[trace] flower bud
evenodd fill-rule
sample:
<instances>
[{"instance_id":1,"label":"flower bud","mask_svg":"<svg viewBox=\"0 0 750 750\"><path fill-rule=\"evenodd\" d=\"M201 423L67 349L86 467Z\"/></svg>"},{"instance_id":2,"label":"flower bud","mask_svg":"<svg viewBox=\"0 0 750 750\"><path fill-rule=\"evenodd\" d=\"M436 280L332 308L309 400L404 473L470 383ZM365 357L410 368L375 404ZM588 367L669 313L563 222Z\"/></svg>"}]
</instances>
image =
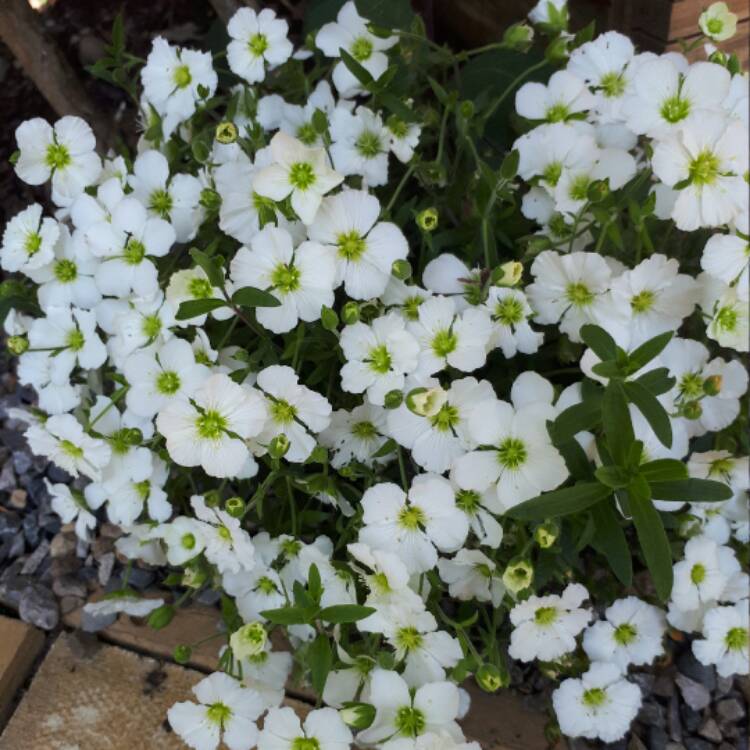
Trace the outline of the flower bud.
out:
<instances>
[{"instance_id":1,"label":"flower bud","mask_svg":"<svg viewBox=\"0 0 750 750\"><path fill-rule=\"evenodd\" d=\"M231 516L235 518L242 518L245 512L246 505L244 500L237 495L226 500L225 505L225 511Z\"/></svg>"},{"instance_id":2,"label":"flower bud","mask_svg":"<svg viewBox=\"0 0 750 750\"><path fill-rule=\"evenodd\" d=\"M173 654L173 658L176 663L181 664L186 664L190 659L192 655L192 648L188 645L183 644L175 647Z\"/></svg>"},{"instance_id":3,"label":"flower bud","mask_svg":"<svg viewBox=\"0 0 750 750\"><path fill-rule=\"evenodd\" d=\"M27 338L23 336L12 336L7 339L7 347L10 353L17 356L23 354L29 347L29 343Z\"/></svg>"},{"instance_id":4,"label":"flower bud","mask_svg":"<svg viewBox=\"0 0 750 750\"><path fill-rule=\"evenodd\" d=\"M504 673L498 666L488 663L484 663L477 671L475 675L476 682L483 691L490 693L497 692L500 688L507 687L510 681L507 671Z\"/></svg>"},{"instance_id":5,"label":"flower bud","mask_svg":"<svg viewBox=\"0 0 750 750\"><path fill-rule=\"evenodd\" d=\"M691 420L697 420L702 416L703 412L701 404L697 401L691 401L684 404L682 408L682 413L685 418Z\"/></svg>"},{"instance_id":6,"label":"flower bud","mask_svg":"<svg viewBox=\"0 0 750 750\"><path fill-rule=\"evenodd\" d=\"M549 521L537 527L534 533L535 540L541 549L548 549L553 545L559 534L559 527L554 521Z\"/></svg>"},{"instance_id":7,"label":"flower bud","mask_svg":"<svg viewBox=\"0 0 750 750\"><path fill-rule=\"evenodd\" d=\"M563 62L567 60L569 55L568 48L568 39L564 36L559 36L552 41L547 47L545 51L545 58L550 62Z\"/></svg>"},{"instance_id":8,"label":"flower bud","mask_svg":"<svg viewBox=\"0 0 750 750\"><path fill-rule=\"evenodd\" d=\"M356 730L362 730L368 728L372 723L374 719L376 711L374 706L368 703L358 702L346 702L340 710L339 714L344 723Z\"/></svg>"},{"instance_id":9,"label":"flower bud","mask_svg":"<svg viewBox=\"0 0 750 750\"><path fill-rule=\"evenodd\" d=\"M510 261L504 263L493 271L492 280L492 284L496 286L512 287L517 285L521 280L523 273L523 264L517 261Z\"/></svg>"},{"instance_id":10,"label":"flower bud","mask_svg":"<svg viewBox=\"0 0 750 750\"><path fill-rule=\"evenodd\" d=\"M399 259L393 262L391 271L392 275L401 280L404 281L408 280L412 274L412 268L410 263L407 260Z\"/></svg>"},{"instance_id":11,"label":"flower bud","mask_svg":"<svg viewBox=\"0 0 750 750\"><path fill-rule=\"evenodd\" d=\"M475 112L475 106L472 100L464 100L459 103L458 108L459 113L462 118L466 120L470 120L473 116Z\"/></svg>"},{"instance_id":12,"label":"flower bud","mask_svg":"<svg viewBox=\"0 0 750 750\"><path fill-rule=\"evenodd\" d=\"M597 180L592 182L587 191L587 198L592 203L598 203L607 198L610 192L609 185L607 180Z\"/></svg>"},{"instance_id":13,"label":"flower bud","mask_svg":"<svg viewBox=\"0 0 750 750\"><path fill-rule=\"evenodd\" d=\"M403 402L403 395L402 391L398 390L394 390L387 392L384 398L384 405L386 409L394 409L399 407Z\"/></svg>"},{"instance_id":14,"label":"flower bud","mask_svg":"<svg viewBox=\"0 0 750 750\"><path fill-rule=\"evenodd\" d=\"M255 621L244 625L233 633L230 637L229 643L235 658L240 659L256 656L264 650L267 642L267 631L260 621Z\"/></svg>"},{"instance_id":15,"label":"flower bud","mask_svg":"<svg viewBox=\"0 0 750 750\"><path fill-rule=\"evenodd\" d=\"M268 446L268 451L270 456L275 459L280 459L287 453L290 447L290 442L287 436L283 434L276 435L270 442Z\"/></svg>"},{"instance_id":16,"label":"flower bud","mask_svg":"<svg viewBox=\"0 0 750 750\"><path fill-rule=\"evenodd\" d=\"M208 490L204 495L204 500L207 507L211 508L215 508L219 506L221 502L221 498L219 492L216 490Z\"/></svg>"},{"instance_id":17,"label":"flower bud","mask_svg":"<svg viewBox=\"0 0 750 750\"><path fill-rule=\"evenodd\" d=\"M199 201L200 205L209 211L218 211L221 205L221 198L218 192L210 188L205 188L201 191Z\"/></svg>"},{"instance_id":18,"label":"flower bud","mask_svg":"<svg viewBox=\"0 0 750 750\"><path fill-rule=\"evenodd\" d=\"M534 32L532 27L525 23L517 23L507 28L503 36L503 45L513 50L524 51L528 45L532 42L534 36Z\"/></svg>"},{"instance_id":19,"label":"flower bud","mask_svg":"<svg viewBox=\"0 0 750 750\"><path fill-rule=\"evenodd\" d=\"M143 434L141 430L137 428L132 427L127 429L125 433L125 438L128 445L133 446L140 446L143 441Z\"/></svg>"},{"instance_id":20,"label":"flower bud","mask_svg":"<svg viewBox=\"0 0 750 750\"><path fill-rule=\"evenodd\" d=\"M704 381L703 386L704 393L709 396L715 396L719 394L721 390L723 382L722 376L718 374L710 376Z\"/></svg>"},{"instance_id":21,"label":"flower bud","mask_svg":"<svg viewBox=\"0 0 750 750\"><path fill-rule=\"evenodd\" d=\"M349 301L343 306L342 313L342 318L345 324L350 325L359 321L360 315L359 305L353 301Z\"/></svg>"},{"instance_id":22,"label":"flower bud","mask_svg":"<svg viewBox=\"0 0 750 750\"><path fill-rule=\"evenodd\" d=\"M518 559L510 562L503 573L502 580L507 589L512 593L517 593L527 588L531 583L533 579L534 570L532 565L528 560Z\"/></svg>"},{"instance_id":23,"label":"flower bud","mask_svg":"<svg viewBox=\"0 0 750 750\"><path fill-rule=\"evenodd\" d=\"M333 332L337 330L339 323L339 317L335 310L327 306L323 305L321 309L321 324L325 330Z\"/></svg>"},{"instance_id":24,"label":"flower bud","mask_svg":"<svg viewBox=\"0 0 750 750\"><path fill-rule=\"evenodd\" d=\"M430 207L417 214L416 218L416 222L420 229L425 232L432 232L438 227L439 219L439 214L438 209L434 207Z\"/></svg>"},{"instance_id":25,"label":"flower bud","mask_svg":"<svg viewBox=\"0 0 750 750\"><path fill-rule=\"evenodd\" d=\"M406 404L408 409L413 413L419 416L426 417L431 417L436 415L447 400L447 394L440 386L429 388L422 387L413 389L406 397Z\"/></svg>"},{"instance_id":26,"label":"flower bud","mask_svg":"<svg viewBox=\"0 0 750 750\"><path fill-rule=\"evenodd\" d=\"M205 571L195 568L187 568L182 577L182 585L188 588L199 589L204 585L207 579L207 575Z\"/></svg>"},{"instance_id":27,"label":"flower bud","mask_svg":"<svg viewBox=\"0 0 750 750\"><path fill-rule=\"evenodd\" d=\"M170 624L175 614L175 609L173 606L165 604L152 611L147 620L148 625L152 628L156 630L163 628Z\"/></svg>"},{"instance_id":28,"label":"flower bud","mask_svg":"<svg viewBox=\"0 0 750 750\"><path fill-rule=\"evenodd\" d=\"M235 124L229 121L225 121L218 124L215 131L215 139L222 144L230 144L235 142L238 137L238 130Z\"/></svg>"}]
</instances>

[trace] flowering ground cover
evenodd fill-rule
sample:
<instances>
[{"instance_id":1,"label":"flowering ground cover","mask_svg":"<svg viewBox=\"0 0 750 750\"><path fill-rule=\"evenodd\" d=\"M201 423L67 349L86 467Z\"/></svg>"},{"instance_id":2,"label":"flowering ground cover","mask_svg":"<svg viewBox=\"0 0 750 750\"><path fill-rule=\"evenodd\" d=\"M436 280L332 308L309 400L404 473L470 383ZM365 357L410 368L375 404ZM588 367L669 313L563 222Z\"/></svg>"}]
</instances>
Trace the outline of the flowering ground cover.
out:
<instances>
[{"instance_id":1,"label":"flowering ground cover","mask_svg":"<svg viewBox=\"0 0 750 750\"><path fill-rule=\"evenodd\" d=\"M219 592L225 631L217 641L221 669L195 685L195 701L176 704L167 715L172 728L195 750L386 748L459 748L468 745L457 721L471 710L462 683L471 677L488 693L507 689L514 669L532 664L555 681L549 735L613 742L625 737L644 699L643 667L669 659L673 643L690 644L681 654L727 678L748 673L748 377L740 354L748 350L748 77L717 45L733 35L736 19L718 2L696 20L705 35L701 59L638 52L627 37L569 27L565 3L543 1L493 45L457 53L431 40L407 2L311 3L300 39L274 11L242 8L231 18L222 47L207 52L156 38L145 60L129 52L121 18L92 73L137 101L141 117L133 147L100 154L91 128L78 117L26 119L15 131L14 171L27 185L48 187L52 211L34 202L9 219L2 238L2 314L19 381L37 392L34 406L7 412L23 423L30 450L77 481L45 481L53 510L87 543L104 521L122 528L118 554L160 569L165 598L142 600L127 571L104 599L85 607L90 618L127 613L166 628L178 608L209 590ZM292 672L319 697L304 723L280 700ZM294 653L272 650L270 634L283 629ZM174 658L189 660L189 643Z\"/></svg>"}]
</instances>

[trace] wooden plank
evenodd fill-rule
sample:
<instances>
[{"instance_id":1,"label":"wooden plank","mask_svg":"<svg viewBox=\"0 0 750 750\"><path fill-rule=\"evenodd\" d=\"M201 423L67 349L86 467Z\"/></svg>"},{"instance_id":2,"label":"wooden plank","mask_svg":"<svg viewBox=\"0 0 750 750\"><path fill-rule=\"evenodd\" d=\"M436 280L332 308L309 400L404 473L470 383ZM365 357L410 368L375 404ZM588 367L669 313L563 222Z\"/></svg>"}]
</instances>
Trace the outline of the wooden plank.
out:
<instances>
[{"instance_id":1,"label":"wooden plank","mask_svg":"<svg viewBox=\"0 0 750 750\"><path fill-rule=\"evenodd\" d=\"M0 615L0 727L12 708L16 693L29 675L34 664L44 645L45 637L41 631L26 623Z\"/></svg>"}]
</instances>

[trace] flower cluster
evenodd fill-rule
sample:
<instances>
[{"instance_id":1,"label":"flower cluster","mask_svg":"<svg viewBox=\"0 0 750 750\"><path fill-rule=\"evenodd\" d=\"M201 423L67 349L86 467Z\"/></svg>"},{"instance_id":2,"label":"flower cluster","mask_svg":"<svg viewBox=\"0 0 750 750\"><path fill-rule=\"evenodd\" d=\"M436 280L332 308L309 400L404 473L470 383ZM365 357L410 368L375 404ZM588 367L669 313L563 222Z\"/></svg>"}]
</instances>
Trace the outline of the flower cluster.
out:
<instances>
[{"instance_id":1,"label":"flower cluster","mask_svg":"<svg viewBox=\"0 0 750 750\"><path fill-rule=\"evenodd\" d=\"M77 117L26 121L16 131L15 173L29 185L51 184L52 211L35 203L10 220L3 235L0 264L17 277L3 285L5 328L21 382L35 387L38 405L23 414L29 445L79 481L48 486L54 508L86 544L103 517L123 528L119 554L173 570L164 585L178 588L180 604L208 587L224 592L225 642L218 671L194 687L196 702L177 703L168 714L172 727L194 750L342 750L353 743L397 750L472 749L458 722L468 710L467 676L491 693L509 685L508 658L553 667L564 678L552 698L562 733L611 741L623 737L640 706L640 692L626 674L664 654L667 625L694 634L694 655L723 674L748 673L748 578L741 565L749 534L747 437L740 426L749 377L734 354L748 349L748 81L733 58L715 49L696 63L677 53L640 53L617 32L571 35L564 2L541 1L529 18L548 43L542 62L528 63L534 28L518 23L490 50L456 55L430 41L407 7L349 0L295 52L287 23L270 10L240 9L229 22L226 61L157 39L140 73L142 129L133 153L98 155L92 130ZM270 632L280 627L292 643L298 670L324 705L301 720L282 703L293 657L271 647ZM177 606L162 599L139 602L127 587L92 607L145 615L156 628L169 624ZM471 92L469 83L498 53L526 71L507 89ZM115 42L98 73L120 83L130 75ZM700 21L705 34L721 42L729 22L713 5ZM634 588L633 567L649 571L653 586ZM618 584L640 594L613 599ZM219 88L219 71L233 84Z\"/></svg>"}]
</instances>

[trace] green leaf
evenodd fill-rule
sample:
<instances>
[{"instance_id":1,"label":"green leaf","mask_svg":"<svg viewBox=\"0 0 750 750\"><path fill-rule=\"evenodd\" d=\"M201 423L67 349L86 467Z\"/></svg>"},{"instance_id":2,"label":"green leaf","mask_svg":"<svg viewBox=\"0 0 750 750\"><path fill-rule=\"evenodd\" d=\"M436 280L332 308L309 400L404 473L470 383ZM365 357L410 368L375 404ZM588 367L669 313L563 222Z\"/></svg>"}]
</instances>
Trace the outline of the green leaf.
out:
<instances>
[{"instance_id":1,"label":"green leaf","mask_svg":"<svg viewBox=\"0 0 750 750\"><path fill-rule=\"evenodd\" d=\"M602 407L600 398L589 398L564 410L558 415L553 424L553 430L554 438L561 442L565 442L581 432L591 430L601 422Z\"/></svg>"},{"instance_id":2,"label":"green leaf","mask_svg":"<svg viewBox=\"0 0 750 750\"><path fill-rule=\"evenodd\" d=\"M639 471L650 483L662 481L670 481L688 479L688 473L687 466L681 461L676 459L664 458L648 462L639 466Z\"/></svg>"},{"instance_id":3,"label":"green leaf","mask_svg":"<svg viewBox=\"0 0 750 750\"><path fill-rule=\"evenodd\" d=\"M261 611L260 614L272 623L282 625L308 624L311 619L310 614L315 614L304 608L295 606L280 608Z\"/></svg>"},{"instance_id":4,"label":"green leaf","mask_svg":"<svg viewBox=\"0 0 750 750\"><path fill-rule=\"evenodd\" d=\"M619 522L617 513L613 503L603 502L594 506L591 510L596 529L596 533L591 542L592 546L606 558L614 573L624 586L630 586L632 582L632 560L629 546L623 529Z\"/></svg>"},{"instance_id":5,"label":"green leaf","mask_svg":"<svg viewBox=\"0 0 750 750\"><path fill-rule=\"evenodd\" d=\"M176 315L176 320L188 320L198 316L203 315L214 310L227 305L225 300L211 298L213 299L204 299L188 300L181 303Z\"/></svg>"},{"instance_id":6,"label":"green leaf","mask_svg":"<svg viewBox=\"0 0 750 750\"><path fill-rule=\"evenodd\" d=\"M652 495L656 500L668 500L690 502L720 502L730 499L733 495L731 488L724 483L705 479L690 478L681 480L655 481L650 483Z\"/></svg>"},{"instance_id":7,"label":"green leaf","mask_svg":"<svg viewBox=\"0 0 750 750\"><path fill-rule=\"evenodd\" d=\"M631 352L628 356L628 364L631 372L635 372L660 354L667 345L673 336L673 332L666 332L655 337L647 341Z\"/></svg>"},{"instance_id":8,"label":"green leaf","mask_svg":"<svg viewBox=\"0 0 750 750\"><path fill-rule=\"evenodd\" d=\"M322 609L318 614L319 619L328 622L337 624L352 623L365 618L377 611L373 608L360 605L334 605Z\"/></svg>"},{"instance_id":9,"label":"green leaf","mask_svg":"<svg viewBox=\"0 0 750 750\"><path fill-rule=\"evenodd\" d=\"M307 586L309 595L316 606L319 605L323 590L320 574L317 567L314 563L310 565L308 573L308 582Z\"/></svg>"},{"instance_id":10,"label":"green leaf","mask_svg":"<svg viewBox=\"0 0 750 750\"><path fill-rule=\"evenodd\" d=\"M216 287L223 288L224 284L224 279L220 268L213 258L197 248L191 248L189 254L196 264L202 268L211 284Z\"/></svg>"},{"instance_id":11,"label":"green leaf","mask_svg":"<svg viewBox=\"0 0 750 750\"><path fill-rule=\"evenodd\" d=\"M591 461L582 447L575 439L570 439L563 443L554 442L555 446L561 454L572 477L576 479L591 479L593 475L592 470Z\"/></svg>"},{"instance_id":12,"label":"green leaf","mask_svg":"<svg viewBox=\"0 0 750 750\"><path fill-rule=\"evenodd\" d=\"M578 512L587 508L599 502L612 494L611 488L597 482L579 482L571 487L546 493L526 501L510 509L506 514L510 517L521 520L540 520L558 517Z\"/></svg>"},{"instance_id":13,"label":"green leaf","mask_svg":"<svg viewBox=\"0 0 750 750\"><path fill-rule=\"evenodd\" d=\"M621 382L614 380L609 382L605 390L602 402L602 419L608 447L614 462L621 466L626 466L630 448L635 439L626 396Z\"/></svg>"},{"instance_id":14,"label":"green leaf","mask_svg":"<svg viewBox=\"0 0 750 750\"><path fill-rule=\"evenodd\" d=\"M308 666L310 671L310 681L313 688L318 695L322 694L329 673L333 663L333 656L328 636L324 633L319 633L309 646L306 653Z\"/></svg>"},{"instance_id":15,"label":"green leaf","mask_svg":"<svg viewBox=\"0 0 750 750\"><path fill-rule=\"evenodd\" d=\"M623 387L630 402L634 404L648 422L657 437L665 447L671 447L673 439L671 424L669 416L663 406L649 390L639 383L635 382L625 382Z\"/></svg>"},{"instance_id":16,"label":"green leaf","mask_svg":"<svg viewBox=\"0 0 750 750\"><path fill-rule=\"evenodd\" d=\"M628 487L629 506L638 537L648 568L651 573L658 596L663 602L668 599L672 589L673 580L672 557L668 539L660 516L653 504L651 490L644 477L640 476L634 479Z\"/></svg>"},{"instance_id":17,"label":"green leaf","mask_svg":"<svg viewBox=\"0 0 750 750\"><path fill-rule=\"evenodd\" d=\"M615 341L604 329L599 326L591 324L586 324L580 328L580 335L582 339L602 361L614 360L617 356L617 345Z\"/></svg>"},{"instance_id":18,"label":"green leaf","mask_svg":"<svg viewBox=\"0 0 750 750\"><path fill-rule=\"evenodd\" d=\"M355 4L359 14L376 26L386 29L407 29L413 20L414 13L408 0L355 0Z\"/></svg>"},{"instance_id":19,"label":"green leaf","mask_svg":"<svg viewBox=\"0 0 750 750\"><path fill-rule=\"evenodd\" d=\"M596 479L603 484L614 489L618 489L626 486L630 480L629 474L617 466L612 465L608 466L601 466L595 470L595 475Z\"/></svg>"},{"instance_id":20,"label":"green leaf","mask_svg":"<svg viewBox=\"0 0 750 750\"><path fill-rule=\"evenodd\" d=\"M643 374L631 382L636 382L644 386L652 395L657 396L667 392L673 387L676 381L675 378L670 376L668 368L657 368Z\"/></svg>"},{"instance_id":21,"label":"green leaf","mask_svg":"<svg viewBox=\"0 0 750 750\"><path fill-rule=\"evenodd\" d=\"M507 154L501 163L500 172L501 177L506 180L510 180L517 175L518 171L520 156L519 152L514 149Z\"/></svg>"},{"instance_id":22,"label":"green leaf","mask_svg":"<svg viewBox=\"0 0 750 750\"><path fill-rule=\"evenodd\" d=\"M277 307L282 304L274 295L267 291L248 286L237 290L232 296L232 302L238 306L251 308L260 307Z\"/></svg>"},{"instance_id":23,"label":"green leaf","mask_svg":"<svg viewBox=\"0 0 750 750\"><path fill-rule=\"evenodd\" d=\"M347 68L355 77L363 87L369 91L374 90L374 86L375 80L371 74L356 60L344 49L340 48L340 53L342 61Z\"/></svg>"}]
</instances>

